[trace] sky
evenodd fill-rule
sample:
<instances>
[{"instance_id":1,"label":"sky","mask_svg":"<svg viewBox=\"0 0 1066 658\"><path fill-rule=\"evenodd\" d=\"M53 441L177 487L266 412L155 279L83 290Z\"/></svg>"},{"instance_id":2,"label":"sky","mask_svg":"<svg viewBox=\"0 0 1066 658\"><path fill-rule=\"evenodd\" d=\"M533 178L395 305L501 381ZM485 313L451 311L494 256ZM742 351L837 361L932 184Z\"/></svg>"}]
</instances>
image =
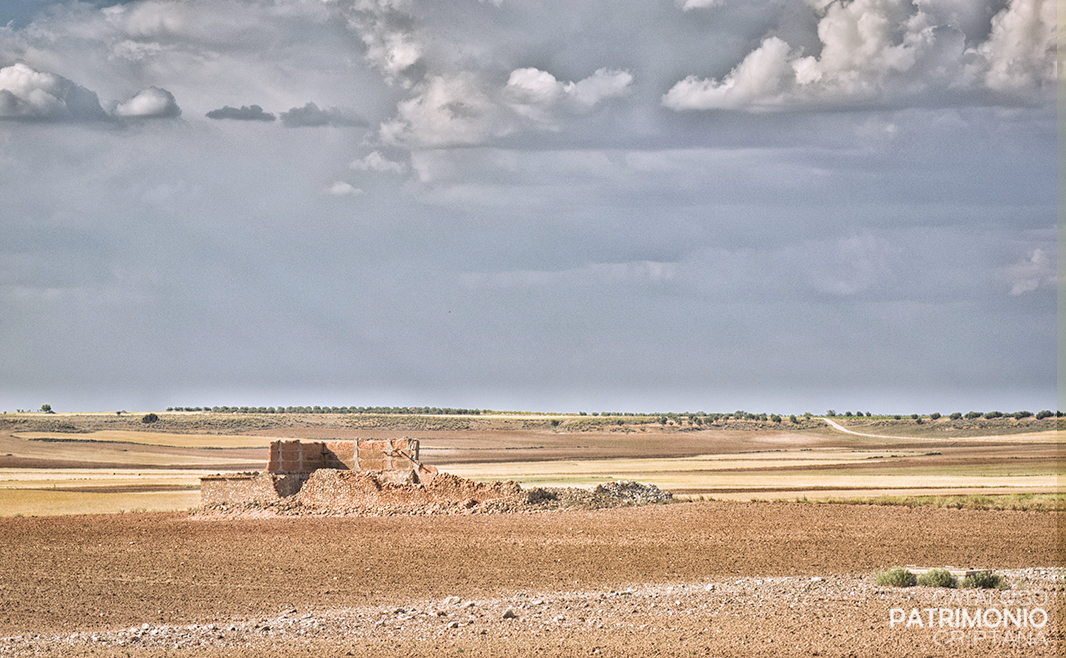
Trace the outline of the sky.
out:
<instances>
[{"instance_id":1,"label":"sky","mask_svg":"<svg viewBox=\"0 0 1066 658\"><path fill-rule=\"evenodd\" d=\"M157 410L172 406L440 406L505 410L914 413L1056 409L1056 33L1054 0L155 0L70 2L0 0L0 409Z\"/></svg>"}]
</instances>

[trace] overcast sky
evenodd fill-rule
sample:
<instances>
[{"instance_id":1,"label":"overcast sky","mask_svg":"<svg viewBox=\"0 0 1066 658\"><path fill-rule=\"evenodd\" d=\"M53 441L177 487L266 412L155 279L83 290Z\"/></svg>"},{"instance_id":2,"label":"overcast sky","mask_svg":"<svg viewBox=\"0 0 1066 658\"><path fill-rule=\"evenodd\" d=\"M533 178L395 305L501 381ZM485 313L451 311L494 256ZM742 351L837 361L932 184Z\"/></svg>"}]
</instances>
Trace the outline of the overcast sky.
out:
<instances>
[{"instance_id":1,"label":"overcast sky","mask_svg":"<svg viewBox=\"0 0 1066 658\"><path fill-rule=\"evenodd\" d=\"M0 1L0 409L143 410L206 405L416 405L564 411L942 412L1055 408L1056 258L1055 6L1053 0L144 0L123 2Z\"/></svg>"}]
</instances>

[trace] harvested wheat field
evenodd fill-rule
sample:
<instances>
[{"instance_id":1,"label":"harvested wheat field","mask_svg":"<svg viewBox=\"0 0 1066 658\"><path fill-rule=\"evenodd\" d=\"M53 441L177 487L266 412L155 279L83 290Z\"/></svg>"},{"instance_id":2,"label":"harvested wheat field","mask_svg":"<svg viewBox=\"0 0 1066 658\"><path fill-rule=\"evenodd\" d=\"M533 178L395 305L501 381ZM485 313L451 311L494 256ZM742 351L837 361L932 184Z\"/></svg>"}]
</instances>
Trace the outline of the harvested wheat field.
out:
<instances>
[{"instance_id":1,"label":"harvested wheat field","mask_svg":"<svg viewBox=\"0 0 1066 658\"><path fill-rule=\"evenodd\" d=\"M170 513L0 519L0 655L177 656L653 655L778 656L1055 655L1062 638L1063 561L1057 533L1062 513L720 501L573 511L415 516L255 518L245 515ZM892 609L989 608L978 590L958 590L953 602L947 589L876 587L872 574L889 566L910 565L994 568L1006 574L1014 589L995 593L997 607L1040 609L1047 615L1019 632L980 635L892 622Z\"/></svg>"}]
</instances>

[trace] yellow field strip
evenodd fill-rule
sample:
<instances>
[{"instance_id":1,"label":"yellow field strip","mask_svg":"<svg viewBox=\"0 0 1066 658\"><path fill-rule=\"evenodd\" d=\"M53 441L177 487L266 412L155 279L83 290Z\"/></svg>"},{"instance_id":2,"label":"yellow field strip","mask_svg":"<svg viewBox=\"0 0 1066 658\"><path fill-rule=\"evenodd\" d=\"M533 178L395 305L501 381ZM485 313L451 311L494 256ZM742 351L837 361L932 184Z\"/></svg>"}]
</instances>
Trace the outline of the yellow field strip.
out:
<instances>
[{"instance_id":1,"label":"yellow field strip","mask_svg":"<svg viewBox=\"0 0 1066 658\"><path fill-rule=\"evenodd\" d=\"M821 470L771 471L760 473L758 469L796 463L766 460L754 466L749 460L736 461L734 456L712 459L693 458L665 460L645 459L469 464L446 466L442 470L475 480L512 480L524 485L543 486L588 486L611 480L637 480L669 490L758 489L808 489L815 491L822 488L866 490L873 488L888 491L907 489L952 489L977 490L992 487L1004 488L1015 492L1056 491L1059 479L1054 475L1009 475L1001 476L945 474L941 475L864 472L859 474ZM817 464L840 464L857 463L853 460L824 459ZM699 468L701 461L706 468Z\"/></svg>"},{"instance_id":2,"label":"yellow field strip","mask_svg":"<svg viewBox=\"0 0 1066 658\"><path fill-rule=\"evenodd\" d=\"M83 442L114 442L184 448L265 448L278 437L231 435L187 434L180 434L118 430L109 430L82 434L43 432L24 432L12 433L14 437L29 440L41 440Z\"/></svg>"},{"instance_id":3,"label":"yellow field strip","mask_svg":"<svg viewBox=\"0 0 1066 658\"><path fill-rule=\"evenodd\" d=\"M54 487L61 489L65 487L110 487L136 485L169 485L198 486L200 477L218 471L204 470L160 470L144 471L133 469L110 470L90 469L0 469L0 490Z\"/></svg>"},{"instance_id":4,"label":"yellow field strip","mask_svg":"<svg viewBox=\"0 0 1066 658\"><path fill-rule=\"evenodd\" d=\"M198 490L181 491L126 493L96 493L28 490L22 489L0 489L0 516L46 516L80 514L111 514L138 511L180 511L198 506L200 495Z\"/></svg>"}]
</instances>

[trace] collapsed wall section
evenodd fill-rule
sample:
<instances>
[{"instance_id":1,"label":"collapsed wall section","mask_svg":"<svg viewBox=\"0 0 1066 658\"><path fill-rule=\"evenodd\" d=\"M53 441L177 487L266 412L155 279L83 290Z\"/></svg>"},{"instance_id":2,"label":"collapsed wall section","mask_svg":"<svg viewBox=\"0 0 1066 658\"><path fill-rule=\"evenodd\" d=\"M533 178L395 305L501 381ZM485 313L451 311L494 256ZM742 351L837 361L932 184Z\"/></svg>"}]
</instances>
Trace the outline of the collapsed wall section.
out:
<instances>
[{"instance_id":1,"label":"collapsed wall section","mask_svg":"<svg viewBox=\"0 0 1066 658\"><path fill-rule=\"evenodd\" d=\"M201 506L208 507L231 504L242 505L267 505L278 502L299 492L310 474L231 473L201 477Z\"/></svg>"},{"instance_id":2,"label":"collapsed wall section","mask_svg":"<svg viewBox=\"0 0 1066 658\"><path fill-rule=\"evenodd\" d=\"M471 506L490 500L518 500L522 489L514 482L482 484L442 473L427 483L420 483L412 470L407 479L394 478L390 472L320 469L309 473L296 474L260 473L239 473L201 477L201 501L204 508L237 505L263 507L284 503L321 511L341 511L354 508L395 507L399 508L423 505L432 503Z\"/></svg>"}]
</instances>

